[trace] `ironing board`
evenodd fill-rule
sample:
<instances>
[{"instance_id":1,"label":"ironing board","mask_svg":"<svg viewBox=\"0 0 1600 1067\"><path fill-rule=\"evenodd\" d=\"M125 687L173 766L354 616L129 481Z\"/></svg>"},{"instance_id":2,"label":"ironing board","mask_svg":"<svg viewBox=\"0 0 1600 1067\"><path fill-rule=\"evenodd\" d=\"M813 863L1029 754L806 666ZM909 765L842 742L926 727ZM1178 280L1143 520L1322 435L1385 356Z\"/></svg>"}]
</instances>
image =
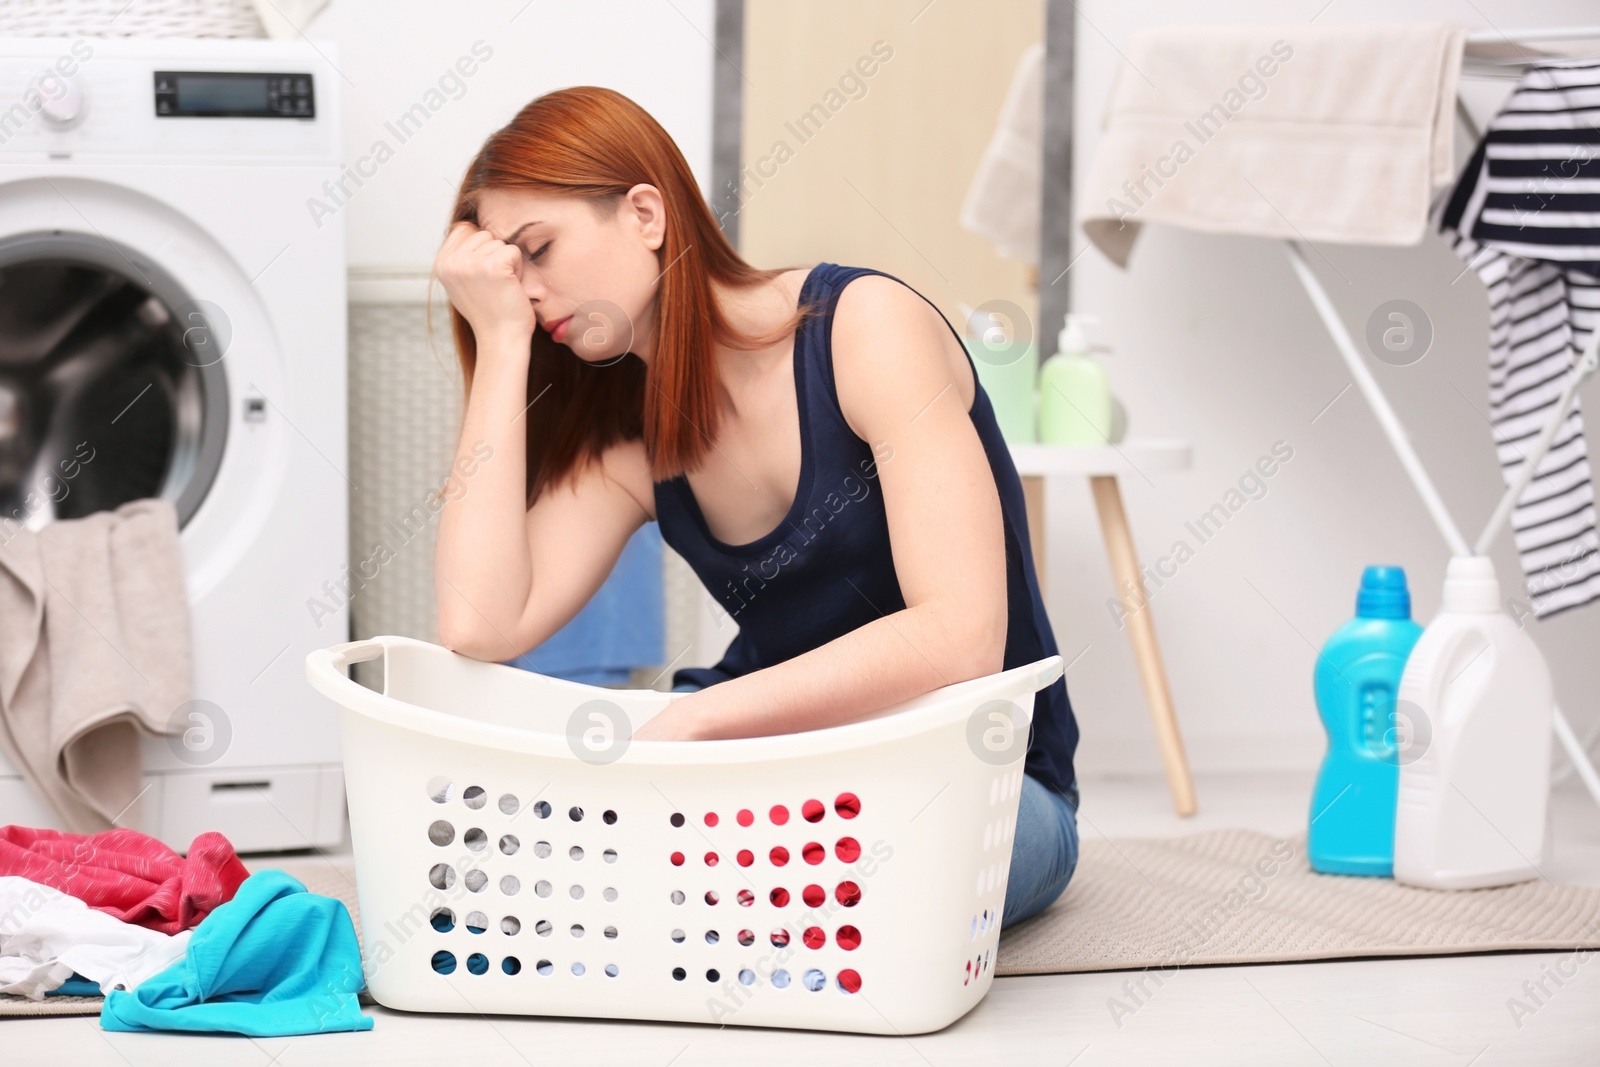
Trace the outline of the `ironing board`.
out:
<instances>
[{"instance_id":1,"label":"ironing board","mask_svg":"<svg viewBox=\"0 0 1600 1067\"><path fill-rule=\"evenodd\" d=\"M1600 327L1592 330L1583 351L1566 378L1562 394L1549 419L1519 471L1516 481L1506 489L1477 540L1469 546L1411 445L1400 420L1367 367L1320 280L1308 265L1299 240L1284 241L1289 261L1357 385L1397 455L1407 475L1454 555L1484 555L1500 532L1569 413L1582 383L1600 366ZM1467 45L1515 44L1542 41L1600 39L1600 27L1577 27L1569 29L1474 33L1466 36ZM1553 709L1553 726L1555 734L1596 803L1600 805L1600 778L1586 752L1587 741L1579 741L1558 705ZM1568 56L1544 55L1502 61L1508 68ZM1476 137L1482 135L1457 96L1457 115Z\"/></svg>"}]
</instances>

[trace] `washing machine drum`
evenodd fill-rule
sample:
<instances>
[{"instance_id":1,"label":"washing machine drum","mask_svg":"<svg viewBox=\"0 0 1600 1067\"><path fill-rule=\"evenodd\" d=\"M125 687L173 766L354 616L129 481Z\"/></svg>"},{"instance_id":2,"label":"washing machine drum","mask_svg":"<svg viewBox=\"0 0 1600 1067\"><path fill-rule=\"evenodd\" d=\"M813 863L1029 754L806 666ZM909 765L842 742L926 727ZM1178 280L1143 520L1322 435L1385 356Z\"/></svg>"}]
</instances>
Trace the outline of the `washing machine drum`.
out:
<instances>
[{"instance_id":1,"label":"washing machine drum","mask_svg":"<svg viewBox=\"0 0 1600 1067\"><path fill-rule=\"evenodd\" d=\"M227 325L212 321L220 312L182 292L170 276L147 260L100 238L55 233L0 240L0 516L35 530L56 519L77 518L139 498L160 497L174 501L181 527L199 508L220 464L227 428L227 380L220 361L227 339L215 335Z\"/></svg>"}]
</instances>

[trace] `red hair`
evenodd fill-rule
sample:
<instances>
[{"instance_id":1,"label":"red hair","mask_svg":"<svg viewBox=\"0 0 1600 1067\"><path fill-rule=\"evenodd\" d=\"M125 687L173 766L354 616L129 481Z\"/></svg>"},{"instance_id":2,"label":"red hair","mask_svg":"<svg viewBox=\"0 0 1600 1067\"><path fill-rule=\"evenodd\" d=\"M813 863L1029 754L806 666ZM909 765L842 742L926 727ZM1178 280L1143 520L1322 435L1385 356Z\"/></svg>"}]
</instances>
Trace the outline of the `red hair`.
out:
<instances>
[{"instance_id":1,"label":"red hair","mask_svg":"<svg viewBox=\"0 0 1600 1067\"><path fill-rule=\"evenodd\" d=\"M804 305L770 333L752 336L738 332L713 296L711 281L739 289L771 282L790 268L758 269L745 262L728 241L706 203L683 156L670 136L644 109L620 92L597 86L576 86L550 92L525 105L508 124L491 135L469 166L458 191L450 221L478 224L477 195L486 188L514 189L586 199L598 211L613 207L632 186L646 182L661 191L666 222L663 242L657 253L660 268L655 335L649 365L632 353L603 365L591 364L538 328L532 336L527 397L541 401L526 417L526 504L530 507L545 487L558 485L617 441L642 438L655 482L697 467L715 438L719 420L715 387L713 342L746 351L775 344L817 309ZM476 360L476 341L468 321L451 307L452 330L468 399Z\"/></svg>"}]
</instances>

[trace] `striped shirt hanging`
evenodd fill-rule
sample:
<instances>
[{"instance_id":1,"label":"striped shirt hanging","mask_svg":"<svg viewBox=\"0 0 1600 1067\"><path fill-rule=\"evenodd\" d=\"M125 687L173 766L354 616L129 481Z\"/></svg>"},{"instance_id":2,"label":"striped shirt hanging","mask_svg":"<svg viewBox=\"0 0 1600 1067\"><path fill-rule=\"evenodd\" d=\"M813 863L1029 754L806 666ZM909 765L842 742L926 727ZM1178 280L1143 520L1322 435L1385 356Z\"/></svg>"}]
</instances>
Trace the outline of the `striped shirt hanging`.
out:
<instances>
[{"instance_id":1,"label":"striped shirt hanging","mask_svg":"<svg viewBox=\"0 0 1600 1067\"><path fill-rule=\"evenodd\" d=\"M1600 63L1580 61L1530 67L1490 125L1440 212L1439 227L1489 290L1489 399L1493 435L1505 482L1510 485L1557 405L1567 377L1600 318ZM1540 619L1600 598L1600 540L1581 414L1576 401L1511 514L1511 524L1533 613Z\"/></svg>"}]
</instances>

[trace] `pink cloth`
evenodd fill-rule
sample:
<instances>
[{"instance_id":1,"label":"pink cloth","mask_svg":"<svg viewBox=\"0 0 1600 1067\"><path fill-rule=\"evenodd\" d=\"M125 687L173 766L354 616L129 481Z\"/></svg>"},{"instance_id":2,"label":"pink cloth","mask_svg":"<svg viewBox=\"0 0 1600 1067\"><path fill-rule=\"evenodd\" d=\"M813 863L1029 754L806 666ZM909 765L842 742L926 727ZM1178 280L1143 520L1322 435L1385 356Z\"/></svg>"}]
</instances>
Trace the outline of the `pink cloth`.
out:
<instances>
[{"instance_id":1,"label":"pink cloth","mask_svg":"<svg viewBox=\"0 0 1600 1067\"><path fill-rule=\"evenodd\" d=\"M229 900L249 874L228 840L218 832L201 833L192 843L186 858L151 836L124 827L85 835L49 829L9 825L0 828L0 875L17 875L75 896L93 908L125 921L170 935L195 926L217 906Z\"/></svg>"}]
</instances>

